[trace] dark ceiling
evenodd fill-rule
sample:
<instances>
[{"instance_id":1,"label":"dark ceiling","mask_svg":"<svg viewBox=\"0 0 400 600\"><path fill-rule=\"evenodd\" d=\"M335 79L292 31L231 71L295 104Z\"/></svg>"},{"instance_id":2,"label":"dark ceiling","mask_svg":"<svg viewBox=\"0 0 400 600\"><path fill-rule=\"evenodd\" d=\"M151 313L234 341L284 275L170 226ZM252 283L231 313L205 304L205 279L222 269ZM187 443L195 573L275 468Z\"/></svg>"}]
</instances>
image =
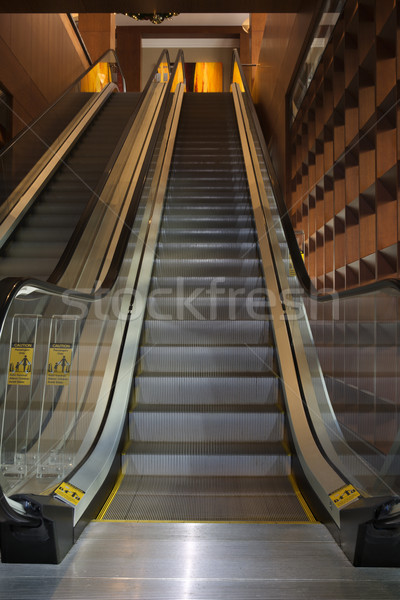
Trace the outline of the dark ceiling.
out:
<instances>
[{"instance_id":1,"label":"dark ceiling","mask_svg":"<svg viewBox=\"0 0 400 600\"><path fill-rule=\"evenodd\" d=\"M146 0L35 0L34 2L26 0L17 1L7 0L0 0L0 13L42 13L81 12L97 13L102 12L106 13L115 12L121 13L132 12L151 12L155 9L160 12L174 11L184 13L210 13L259 12L265 13L272 12L282 13L287 12L298 12L300 7L310 6L313 0L154 0L150 2Z\"/></svg>"}]
</instances>

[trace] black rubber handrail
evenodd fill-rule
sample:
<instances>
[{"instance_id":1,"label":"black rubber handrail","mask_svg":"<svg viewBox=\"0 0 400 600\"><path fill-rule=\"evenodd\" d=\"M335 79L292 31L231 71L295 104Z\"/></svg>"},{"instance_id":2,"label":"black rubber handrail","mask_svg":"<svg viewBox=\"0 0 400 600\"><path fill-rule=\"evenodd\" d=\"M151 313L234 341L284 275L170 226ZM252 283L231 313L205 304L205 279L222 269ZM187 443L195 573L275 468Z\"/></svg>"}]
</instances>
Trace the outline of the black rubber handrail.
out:
<instances>
[{"instance_id":1,"label":"black rubber handrail","mask_svg":"<svg viewBox=\"0 0 400 600\"><path fill-rule=\"evenodd\" d=\"M88 61L90 65L93 65L93 62L88 51L80 32L78 27L71 13L66 13L69 20L73 28L75 34Z\"/></svg>"},{"instance_id":2,"label":"black rubber handrail","mask_svg":"<svg viewBox=\"0 0 400 600\"><path fill-rule=\"evenodd\" d=\"M233 52L232 69L232 76L235 62L237 63L247 98L249 99L248 106L251 112L265 162L267 166L268 172L285 235L293 265L298 279L302 287L308 296L313 300L319 302L326 302L331 300L358 296L391 289L400 293L400 279L390 278L371 283L342 291L320 294L313 284L306 269L288 212L274 168L268 151L266 146L264 137L249 89L248 84L241 65L237 48Z\"/></svg>"},{"instance_id":3,"label":"black rubber handrail","mask_svg":"<svg viewBox=\"0 0 400 600\"><path fill-rule=\"evenodd\" d=\"M170 68L170 60L168 50L164 49L161 53L141 95L136 107L127 124L110 158L102 176L88 202L57 264L47 280L56 285L64 273L75 251L77 244L82 237L89 220L97 203L98 203L100 194L103 189L115 163L141 107L161 62L166 55L169 70Z\"/></svg>"},{"instance_id":4,"label":"black rubber handrail","mask_svg":"<svg viewBox=\"0 0 400 600\"><path fill-rule=\"evenodd\" d=\"M131 214L127 213L126 224L122 231L109 269L101 287L97 294L84 294L77 292L69 293L69 290L63 290L70 297L74 299L87 297L93 300L104 296L108 293L118 274L125 252L131 232L131 227L130 222L136 213L137 207L142 190L136 186L131 205ZM123 350L128 330L129 318L125 324L119 354L117 360L110 394L101 424L93 441L85 456L82 459L72 470L68 475L68 479L71 479L79 470L91 455L94 451L104 428L110 410L111 402L118 375ZM184 61L183 55L183 51L179 50L172 68L163 103L164 105L161 111L155 128L152 137L152 142L156 143L157 139L164 116L165 110L167 106L173 81L179 64ZM146 173L150 164L152 151L148 151L146 156L147 166L143 165ZM133 290L133 295L136 288L140 269L139 267ZM157 68L155 68L151 76L152 78L157 71ZM183 77L185 82L185 69L183 69ZM50 286L54 289L61 289L54 286ZM139 263L140 265L143 257L143 253Z\"/></svg>"},{"instance_id":5,"label":"black rubber handrail","mask_svg":"<svg viewBox=\"0 0 400 600\"><path fill-rule=\"evenodd\" d=\"M75 79L73 83L69 85L67 89L48 107L35 119L20 131L0 152L0 158L16 143L28 132L48 113L80 82L97 64L104 61L105 56L111 52L114 55L115 61L120 71L124 88L125 90L125 80L115 50L109 49L94 63L83 72L80 76Z\"/></svg>"},{"instance_id":6,"label":"black rubber handrail","mask_svg":"<svg viewBox=\"0 0 400 600\"><path fill-rule=\"evenodd\" d=\"M0 335L9 309L16 296L23 287L28 286L35 289L38 294L44 294L59 296L65 295L68 299L82 301L91 303L103 297L108 293L110 288L105 285L96 293L90 294L66 289L51 283L28 278L6 278L0 281ZM3 518L8 522L28 527L37 526L38 522L36 515L27 514L26 517L20 515L10 507L0 485L0 522ZM129 237L130 227L125 227L121 235L109 269L105 279L111 284L116 278L116 270L121 264ZM183 52L180 51L174 64L157 124L152 136L153 147L156 142L169 98L169 94L179 62L183 59ZM111 392L103 418L93 442L85 456L74 468L69 475L70 478L77 472L94 450L106 422L110 407L112 396ZM122 342L120 352L117 358L114 379L116 379L120 363L123 344ZM148 151L146 159L147 160L146 173L149 167L152 152ZM136 214L138 199L135 203L137 187L131 204L136 205L134 213ZM126 337L128 324L126 322L123 335L123 341ZM29 497L24 497L23 502L29 502ZM115 389L113 383L111 390Z\"/></svg>"}]
</instances>

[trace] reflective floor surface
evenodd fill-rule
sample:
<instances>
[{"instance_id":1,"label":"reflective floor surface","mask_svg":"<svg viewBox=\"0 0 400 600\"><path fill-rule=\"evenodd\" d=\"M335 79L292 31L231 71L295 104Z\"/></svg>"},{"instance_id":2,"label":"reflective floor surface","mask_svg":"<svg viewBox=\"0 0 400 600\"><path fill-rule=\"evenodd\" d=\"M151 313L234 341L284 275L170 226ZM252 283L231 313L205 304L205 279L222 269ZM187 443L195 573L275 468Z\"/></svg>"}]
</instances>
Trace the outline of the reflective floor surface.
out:
<instances>
[{"instance_id":1,"label":"reflective floor surface","mask_svg":"<svg viewBox=\"0 0 400 600\"><path fill-rule=\"evenodd\" d=\"M398 599L400 595L400 569L353 568L323 525L304 525L180 523L120 523L94 522L89 525L78 542L61 565L0 565L0 600L7 600L72 600L126 600L130 599L151 600L261 600L305 599L322 600L373 600Z\"/></svg>"}]
</instances>

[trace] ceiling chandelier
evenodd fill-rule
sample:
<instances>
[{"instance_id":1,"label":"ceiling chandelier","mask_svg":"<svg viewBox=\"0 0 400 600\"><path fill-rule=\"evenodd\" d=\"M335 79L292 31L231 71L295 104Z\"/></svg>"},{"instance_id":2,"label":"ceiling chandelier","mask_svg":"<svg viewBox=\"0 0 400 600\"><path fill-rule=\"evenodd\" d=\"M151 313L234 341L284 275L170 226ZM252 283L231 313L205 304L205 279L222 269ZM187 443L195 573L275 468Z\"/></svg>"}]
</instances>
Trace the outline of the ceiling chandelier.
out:
<instances>
[{"instance_id":1,"label":"ceiling chandelier","mask_svg":"<svg viewBox=\"0 0 400 600\"><path fill-rule=\"evenodd\" d=\"M164 20L174 18L172 17L176 16L180 14L176 12L159 13L155 9L153 13L124 13L128 16L138 21L142 20L146 20L150 21L154 24L161 24Z\"/></svg>"}]
</instances>

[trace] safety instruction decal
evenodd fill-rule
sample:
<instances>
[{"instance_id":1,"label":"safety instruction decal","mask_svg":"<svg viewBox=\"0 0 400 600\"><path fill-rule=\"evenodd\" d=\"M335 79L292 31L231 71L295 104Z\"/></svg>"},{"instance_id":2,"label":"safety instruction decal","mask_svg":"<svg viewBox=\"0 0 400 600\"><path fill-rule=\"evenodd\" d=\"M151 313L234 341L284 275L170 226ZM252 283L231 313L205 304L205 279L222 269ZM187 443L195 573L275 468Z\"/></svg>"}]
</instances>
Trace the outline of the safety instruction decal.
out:
<instances>
[{"instance_id":1,"label":"safety instruction decal","mask_svg":"<svg viewBox=\"0 0 400 600\"><path fill-rule=\"evenodd\" d=\"M34 343L13 343L11 348L8 375L8 385L21 385L28 386L31 384L32 368L34 347Z\"/></svg>"},{"instance_id":2,"label":"safety instruction decal","mask_svg":"<svg viewBox=\"0 0 400 600\"><path fill-rule=\"evenodd\" d=\"M84 496L85 492L76 487L69 483L63 482L58 486L54 492L54 497L55 497L73 506L76 506Z\"/></svg>"},{"instance_id":3,"label":"safety instruction decal","mask_svg":"<svg viewBox=\"0 0 400 600\"><path fill-rule=\"evenodd\" d=\"M347 485L333 493L329 495L330 498L333 502L336 507L339 508L357 499L361 494L351 485Z\"/></svg>"},{"instance_id":4,"label":"safety instruction decal","mask_svg":"<svg viewBox=\"0 0 400 600\"><path fill-rule=\"evenodd\" d=\"M69 384L72 352L72 344L60 343L50 343L48 362L47 375L47 385L52 385L65 386Z\"/></svg>"},{"instance_id":5,"label":"safety instruction decal","mask_svg":"<svg viewBox=\"0 0 400 600\"><path fill-rule=\"evenodd\" d=\"M289 255L289 276L292 277L296 276L296 271L294 267L294 266L291 255L290 257ZM301 250L300 253L304 263L304 254Z\"/></svg>"}]
</instances>

